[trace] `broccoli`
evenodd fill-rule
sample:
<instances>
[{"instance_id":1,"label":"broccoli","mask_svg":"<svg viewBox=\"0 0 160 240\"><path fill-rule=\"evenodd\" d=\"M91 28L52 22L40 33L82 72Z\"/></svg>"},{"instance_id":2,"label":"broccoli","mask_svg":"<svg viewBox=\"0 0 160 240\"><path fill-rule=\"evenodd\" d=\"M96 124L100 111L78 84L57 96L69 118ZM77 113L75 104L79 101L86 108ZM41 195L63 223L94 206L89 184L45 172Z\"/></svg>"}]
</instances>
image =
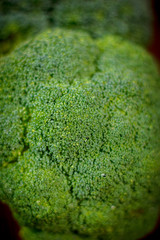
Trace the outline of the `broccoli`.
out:
<instances>
[{"instance_id":1,"label":"broccoli","mask_svg":"<svg viewBox=\"0 0 160 240\"><path fill-rule=\"evenodd\" d=\"M87 30L93 37L100 37L106 33L119 35L134 42L144 45L149 44L149 39L151 35L151 20L152 16L150 2L149 0L143 0L139 1L131 0L92 0L94 1L87 0L83 0L79 1L75 0L62 0L57 4L55 6L54 14L55 24L58 26L71 28Z\"/></svg>"},{"instance_id":2,"label":"broccoli","mask_svg":"<svg viewBox=\"0 0 160 240\"><path fill-rule=\"evenodd\" d=\"M10 204L22 226L26 226L36 229L38 236L48 234L48 240L53 233L53 239L128 239L128 233L131 240L139 238L151 230L155 224L160 203L159 194L160 173L159 154L159 138L158 140L160 115L159 86L159 76L152 58L141 47L124 41L120 37L108 36L98 40L93 40L86 32L56 29L39 35L11 53L9 57L1 58L0 69L1 95L0 136L0 152L1 168L0 199ZM32 230L26 230L24 234L27 238Z\"/></svg>"}]
</instances>

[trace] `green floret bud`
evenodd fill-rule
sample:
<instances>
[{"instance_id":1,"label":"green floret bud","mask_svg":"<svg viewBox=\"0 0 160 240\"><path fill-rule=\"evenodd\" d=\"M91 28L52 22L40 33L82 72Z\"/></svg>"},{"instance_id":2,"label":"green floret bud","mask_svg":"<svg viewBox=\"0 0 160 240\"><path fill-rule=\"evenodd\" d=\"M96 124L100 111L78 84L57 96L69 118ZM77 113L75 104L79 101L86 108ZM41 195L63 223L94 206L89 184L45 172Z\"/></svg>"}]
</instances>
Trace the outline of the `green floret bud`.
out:
<instances>
[{"instance_id":1,"label":"green floret bud","mask_svg":"<svg viewBox=\"0 0 160 240\"><path fill-rule=\"evenodd\" d=\"M92 40L87 33L57 29L53 32L49 31L39 35L36 39L27 43L7 57L1 60L1 137L1 167L0 171L1 179L0 197L2 201L8 202L14 211L21 225L31 227L33 230L22 229L22 234L26 240L31 239L30 235L50 239L77 239L128 239L128 235L134 240L143 236L154 227L158 214L158 209L160 204L159 191L160 186L159 141L160 97L159 75L152 59L143 49L114 36L109 36L99 40Z\"/></svg>"}]
</instances>

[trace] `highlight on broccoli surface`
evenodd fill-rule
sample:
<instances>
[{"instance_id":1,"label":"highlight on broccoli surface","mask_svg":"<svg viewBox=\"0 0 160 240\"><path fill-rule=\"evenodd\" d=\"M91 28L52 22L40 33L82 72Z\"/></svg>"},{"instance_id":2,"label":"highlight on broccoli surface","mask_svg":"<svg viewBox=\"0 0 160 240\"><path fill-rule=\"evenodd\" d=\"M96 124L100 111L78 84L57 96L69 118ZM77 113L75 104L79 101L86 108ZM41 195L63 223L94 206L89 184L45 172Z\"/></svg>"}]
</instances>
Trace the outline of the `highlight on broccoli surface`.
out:
<instances>
[{"instance_id":1,"label":"highlight on broccoli surface","mask_svg":"<svg viewBox=\"0 0 160 240\"><path fill-rule=\"evenodd\" d=\"M160 203L159 194L160 173L159 154L159 130L160 110L159 91L160 79L152 58L140 47L112 35L99 40L93 40L86 32L58 29L43 33L14 51L9 57L1 58L0 69L0 94L1 98L0 107L0 158L1 162L0 173L0 199L8 203L14 211L21 226L26 226L36 230L21 229L25 240L30 240L29 235L42 237L51 235L53 239L119 239L138 239L154 228Z\"/></svg>"},{"instance_id":2,"label":"highlight on broccoli surface","mask_svg":"<svg viewBox=\"0 0 160 240\"><path fill-rule=\"evenodd\" d=\"M15 45L28 37L33 35L49 27L55 27L55 26L86 30L94 37L99 37L105 34L110 33L122 36L125 38L137 43L144 45L148 44L151 34L151 20L152 16L151 11L150 0L144 0L139 1L131 0L81 0L80 1L74 0L35 0L0 0L0 42L1 46L0 53L3 54L7 53L12 50Z\"/></svg>"}]
</instances>

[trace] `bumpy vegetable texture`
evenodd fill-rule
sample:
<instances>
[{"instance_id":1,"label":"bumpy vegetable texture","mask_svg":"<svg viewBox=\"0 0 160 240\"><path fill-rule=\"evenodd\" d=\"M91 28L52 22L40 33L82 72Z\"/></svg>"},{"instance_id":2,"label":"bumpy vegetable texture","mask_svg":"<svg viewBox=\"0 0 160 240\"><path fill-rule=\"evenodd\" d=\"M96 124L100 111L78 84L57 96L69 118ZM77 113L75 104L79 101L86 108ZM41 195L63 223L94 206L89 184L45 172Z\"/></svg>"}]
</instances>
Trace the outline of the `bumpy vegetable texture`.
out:
<instances>
[{"instance_id":1,"label":"bumpy vegetable texture","mask_svg":"<svg viewBox=\"0 0 160 240\"><path fill-rule=\"evenodd\" d=\"M143 0L139 1L131 0L92 0L94 1L87 0L83 0L79 1L75 0L62 0L56 5L54 14L55 18L55 23L59 26L71 28L80 28L87 31L94 37L98 37L108 33L109 34L114 34L122 36L126 39L132 40L134 42L144 45L148 44L150 39L151 31L151 15L152 17L150 2L149 0Z\"/></svg>"},{"instance_id":2,"label":"bumpy vegetable texture","mask_svg":"<svg viewBox=\"0 0 160 240\"><path fill-rule=\"evenodd\" d=\"M120 35L135 42L137 42L143 45L148 44L151 33L151 14L149 0L143 0L139 1L131 0L92 0L94 1L84 0L79 1L75 0L8 0L1 0L0 5L0 42L1 46L0 53L6 53L11 50L17 43L23 40L27 37L43 30L49 26L59 26L73 28L79 28L87 30L92 36L97 37L101 36L106 33L111 33Z\"/></svg>"},{"instance_id":3,"label":"bumpy vegetable texture","mask_svg":"<svg viewBox=\"0 0 160 240\"><path fill-rule=\"evenodd\" d=\"M109 36L97 41L91 39L87 33L57 29L57 30L41 34L15 51L8 57L1 59L0 69L1 91L0 139L1 167L1 181L0 196L1 200L8 202L17 215L21 225L25 225L38 230L52 232L54 239L69 239L72 234L79 239L127 239L137 239L151 230L155 224L160 203L159 194L160 173L159 152L159 120L160 116L159 87L159 76L151 57L140 47L126 42L116 37Z\"/></svg>"}]
</instances>

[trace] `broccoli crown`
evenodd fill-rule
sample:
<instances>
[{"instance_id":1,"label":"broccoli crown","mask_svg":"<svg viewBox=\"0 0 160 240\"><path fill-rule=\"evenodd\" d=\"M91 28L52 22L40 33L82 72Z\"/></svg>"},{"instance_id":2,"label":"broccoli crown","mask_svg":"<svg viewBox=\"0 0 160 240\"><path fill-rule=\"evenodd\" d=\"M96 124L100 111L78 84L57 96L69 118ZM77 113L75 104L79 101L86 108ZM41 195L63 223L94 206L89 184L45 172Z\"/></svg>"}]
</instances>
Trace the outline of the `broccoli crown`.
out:
<instances>
[{"instance_id":1,"label":"broccoli crown","mask_svg":"<svg viewBox=\"0 0 160 240\"><path fill-rule=\"evenodd\" d=\"M0 196L1 200L8 202L16 213L21 224L34 228L54 233L55 239L60 239L71 234L88 239L128 239L128 233L131 239L137 239L152 229L155 223L158 212L159 202L159 141L157 136L159 132L160 105L159 98L159 76L151 57L142 49L138 46L125 42L120 38L112 36L105 37L100 40L93 40L86 32L57 29L43 33L14 51L10 56L1 59L0 70L1 91L0 140L1 179Z\"/></svg>"},{"instance_id":2,"label":"broccoli crown","mask_svg":"<svg viewBox=\"0 0 160 240\"><path fill-rule=\"evenodd\" d=\"M101 36L106 33L110 34L114 34L122 36L126 39L132 40L134 42L142 44L148 44L148 41L151 34L151 8L149 0L134 1L136 0L92 0L94 1L86 0L77 1L75 0L61 0L55 7L54 17L55 19L55 25L59 26L71 28L80 28L89 32L93 37L97 37Z\"/></svg>"}]
</instances>

